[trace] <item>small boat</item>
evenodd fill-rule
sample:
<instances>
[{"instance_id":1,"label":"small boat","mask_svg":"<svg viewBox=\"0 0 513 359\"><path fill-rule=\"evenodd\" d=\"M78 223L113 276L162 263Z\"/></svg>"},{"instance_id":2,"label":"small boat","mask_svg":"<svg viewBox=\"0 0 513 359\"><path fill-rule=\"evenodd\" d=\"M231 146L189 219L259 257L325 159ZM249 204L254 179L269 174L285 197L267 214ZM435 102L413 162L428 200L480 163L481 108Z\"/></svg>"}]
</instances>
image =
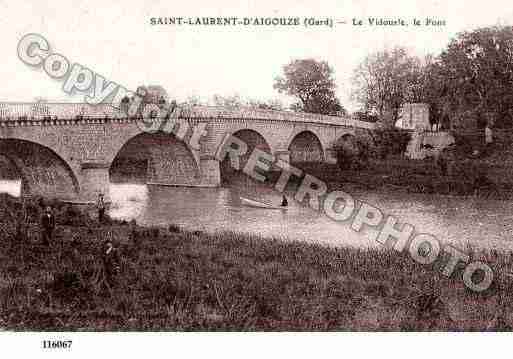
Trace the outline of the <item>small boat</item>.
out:
<instances>
[{"instance_id":1,"label":"small boat","mask_svg":"<svg viewBox=\"0 0 513 359\"><path fill-rule=\"evenodd\" d=\"M270 209L274 209L285 210L289 207L277 206L273 205L257 201L256 201L242 197L240 197L241 201L242 204L247 206L261 208Z\"/></svg>"}]
</instances>

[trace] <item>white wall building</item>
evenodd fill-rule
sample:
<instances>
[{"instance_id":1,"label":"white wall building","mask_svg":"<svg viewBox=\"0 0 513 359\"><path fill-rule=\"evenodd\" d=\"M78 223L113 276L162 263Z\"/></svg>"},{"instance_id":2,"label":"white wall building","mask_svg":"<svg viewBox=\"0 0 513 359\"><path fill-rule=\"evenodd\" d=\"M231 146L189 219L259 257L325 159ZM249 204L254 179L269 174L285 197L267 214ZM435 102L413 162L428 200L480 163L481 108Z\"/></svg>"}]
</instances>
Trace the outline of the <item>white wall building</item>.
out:
<instances>
[{"instance_id":1,"label":"white wall building","mask_svg":"<svg viewBox=\"0 0 513 359\"><path fill-rule=\"evenodd\" d=\"M417 129L430 130L431 126L429 120L429 105L425 103L405 103L401 108L398 121L396 123L396 127L403 129L408 129L413 130Z\"/></svg>"}]
</instances>

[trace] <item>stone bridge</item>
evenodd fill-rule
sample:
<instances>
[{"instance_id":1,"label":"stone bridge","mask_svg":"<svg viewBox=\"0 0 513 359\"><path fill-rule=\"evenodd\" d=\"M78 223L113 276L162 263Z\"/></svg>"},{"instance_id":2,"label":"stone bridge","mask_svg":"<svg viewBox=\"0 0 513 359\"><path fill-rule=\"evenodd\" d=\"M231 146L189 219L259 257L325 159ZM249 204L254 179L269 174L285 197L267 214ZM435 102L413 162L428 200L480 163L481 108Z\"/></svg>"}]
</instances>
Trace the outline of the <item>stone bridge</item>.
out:
<instances>
[{"instance_id":1,"label":"stone bridge","mask_svg":"<svg viewBox=\"0 0 513 359\"><path fill-rule=\"evenodd\" d=\"M181 111L178 120L185 130L189 129L182 141L172 134L162 133L148 133L142 130L141 119L130 118L109 105L2 103L0 108L0 170L7 168L21 178L23 194L40 195L86 201L94 200L99 192L108 193L108 183L132 176L144 181L187 186L220 186L223 173L223 164L216 160L214 155L226 134L231 134L246 142L250 148L257 147L292 163L324 161L336 162L332 148L336 142L372 128L372 124L347 118L280 111L245 109L232 109L197 106ZM187 140L198 125L204 126L205 131L197 146L192 147Z\"/></svg>"}]
</instances>

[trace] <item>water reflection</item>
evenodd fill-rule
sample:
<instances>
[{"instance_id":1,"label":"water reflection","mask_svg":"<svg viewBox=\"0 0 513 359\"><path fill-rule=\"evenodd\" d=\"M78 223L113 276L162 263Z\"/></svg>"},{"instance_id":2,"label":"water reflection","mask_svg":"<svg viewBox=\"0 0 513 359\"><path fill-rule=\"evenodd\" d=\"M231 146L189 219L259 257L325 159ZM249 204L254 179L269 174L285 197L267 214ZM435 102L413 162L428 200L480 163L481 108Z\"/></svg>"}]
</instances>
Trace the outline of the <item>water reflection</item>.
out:
<instances>
[{"instance_id":1,"label":"water reflection","mask_svg":"<svg viewBox=\"0 0 513 359\"><path fill-rule=\"evenodd\" d=\"M125 213L121 218L126 219L130 213L141 223L152 225L166 225L173 223L189 229L199 229L210 232L229 230L248 233L255 233L266 236L315 242L332 245L347 245L365 247L378 245L374 240L377 231L365 228L360 234L350 229L348 223L336 223L322 214L301 206L291 200L288 211L270 210L241 206L240 195L274 204L280 204L281 195L268 188L264 189L257 189L250 186L237 186L230 188L210 189L136 186L130 187L117 187L122 185L112 185L112 193L121 193L125 196L134 195L144 203L124 200L118 204L119 208L110 213L115 217L119 213ZM512 208L511 202L474 198L416 195L401 193L375 193L362 191L352 194L357 198L380 208L387 214L393 214L402 222L413 224L417 231L435 235L442 240L462 246L470 243L479 247L489 247L513 249L510 239L513 235Z\"/></svg>"},{"instance_id":2,"label":"water reflection","mask_svg":"<svg viewBox=\"0 0 513 359\"><path fill-rule=\"evenodd\" d=\"M464 247L469 243L475 246L491 248L513 249L513 202L509 201L469 197L411 194L390 192L391 193L361 193L357 196L386 211L386 213L396 215L401 222L406 222L415 226L417 232L430 233L445 241Z\"/></svg>"},{"instance_id":3,"label":"water reflection","mask_svg":"<svg viewBox=\"0 0 513 359\"><path fill-rule=\"evenodd\" d=\"M210 232L229 230L247 233L257 233L264 236L318 242L328 244L334 244L342 242L347 245L367 245L363 242L369 240L352 232L346 226L333 222L326 217L309 209L291 203L287 211L262 209L242 206L240 200L241 189L233 188L227 189L158 187L152 186L149 190L149 204L144 212L138 217L138 221L145 224L166 225L173 223L189 229L198 229ZM246 188L243 196L266 201L268 203L277 204L281 203L281 195L269 189L263 190L258 193L251 192L251 188ZM339 241L338 236L344 239Z\"/></svg>"},{"instance_id":4,"label":"water reflection","mask_svg":"<svg viewBox=\"0 0 513 359\"><path fill-rule=\"evenodd\" d=\"M0 193L7 193L11 195L11 196L18 197L21 195L21 180L6 180L0 179Z\"/></svg>"},{"instance_id":5,"label":"water reflection","mask_svg":"<svg viewBox=\"0 0 513 359\"><path fill-rule=\"evenodd\" d=\"M109 215L114 218L128 221L133 219L137 219L144 215L150 202L149 200L148 189L146 185L132 184L117 184L115 185L111 185L110 190L110 196L111 204L109 208Z\"/></svg>"}]
</instances>

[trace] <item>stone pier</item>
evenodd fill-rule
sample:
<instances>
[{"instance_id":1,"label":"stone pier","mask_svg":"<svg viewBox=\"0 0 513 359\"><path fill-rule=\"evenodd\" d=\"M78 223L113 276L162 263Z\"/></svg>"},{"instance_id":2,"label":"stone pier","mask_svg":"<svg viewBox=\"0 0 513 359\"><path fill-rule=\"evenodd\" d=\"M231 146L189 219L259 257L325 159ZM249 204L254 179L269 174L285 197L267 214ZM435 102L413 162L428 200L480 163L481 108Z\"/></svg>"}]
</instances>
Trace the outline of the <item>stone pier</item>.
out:
<instances>
[{"instance_id":1,"label":"stone pier","mask_svg":"<svg viewBox=\"0 0 513 359\"><path fill-rule=\"evenodd\" d=\"M109 201L109 183L110 185L109 173L110 163L89 161L87 162L83 162L81 166L81 172L80 193L79 200L87 202L97 200L100 193L104 194L105 201Z\"/></svg>"},{"instance_id":2,"label":"stone pier","mask_svg":"<svg viewBox=\"0 0 513 359\"><path fill-rule=\"evenodd\" d=\"M205 187L216 187L220 186L221 182L220 171L220 164L214 156L207 155L200 157L201 178L200 181L200 186Z\"/></svg>"}]
</instances>

